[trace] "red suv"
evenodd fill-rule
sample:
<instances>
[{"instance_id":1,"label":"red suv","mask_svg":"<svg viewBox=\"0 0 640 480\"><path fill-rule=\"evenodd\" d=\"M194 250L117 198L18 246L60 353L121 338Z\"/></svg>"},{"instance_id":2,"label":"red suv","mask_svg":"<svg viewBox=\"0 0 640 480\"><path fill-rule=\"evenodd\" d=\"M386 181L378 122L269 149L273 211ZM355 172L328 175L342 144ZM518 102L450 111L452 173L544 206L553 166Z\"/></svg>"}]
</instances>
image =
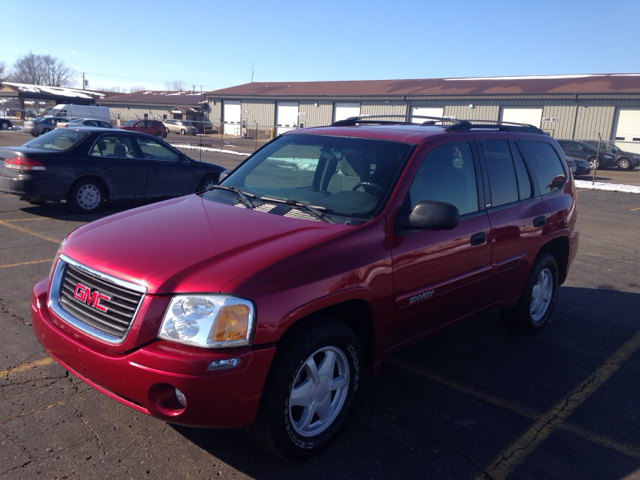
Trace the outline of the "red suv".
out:
<instances>
[{"instance_id":1,"label":"red suv","mask_svg":"<svg viewBox=\"0 0 640 480\"><path fill-rule=\"evenodd\" d=\"M416 124L366 117L340 121L331 126L294 130L274 139L252 155L220 183L207 191L113 215L81 227L67 236L54 260L51 277L35 285L32 301L33 330L45 349L66 369L104 394L138 411L177 424L206 427L245 427L251 425L256 437L281 456L305 459L329 444L347 420L362 378L376 374L383 356L483 310L498 306L507 325L534 334L547 323L578 246L576 195L573 179L558 144L535 127L438 119Z\"/></svg>"},{"instance_id":2,"label":"red suv","mask_svg":"<svg viewBox=\"0 0 640 480\"><path fill-rule=\"evenodd\" d=\"M124 124L115 128L135 131L148 134L162 138L166 138L168 131L162 122L153 120L144 119L142 120L134 120L128 121Z\"/></svg>"}]
</instances>

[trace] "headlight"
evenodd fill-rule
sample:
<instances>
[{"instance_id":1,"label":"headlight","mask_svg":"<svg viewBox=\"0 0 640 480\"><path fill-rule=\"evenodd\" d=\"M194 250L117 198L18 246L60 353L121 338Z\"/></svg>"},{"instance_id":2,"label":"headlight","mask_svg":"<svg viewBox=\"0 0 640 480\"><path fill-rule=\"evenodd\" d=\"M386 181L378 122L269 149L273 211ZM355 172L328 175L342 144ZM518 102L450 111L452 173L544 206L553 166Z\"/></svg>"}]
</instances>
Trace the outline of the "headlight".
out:
<instances>
[{"instance_id":1,"label":"headlight","mask_svg":"<svg viewBox=\"0 0 640 480\"><path fill-rule=\"evenodd\" d=\"M203 348L219 348L243 346L250 344L254 323L254 307L250 301L231 296L223 295L192 294L194 295L176 295L171 301L164 316L158 336L167 340Z\"/></svg>"}]
</instances>

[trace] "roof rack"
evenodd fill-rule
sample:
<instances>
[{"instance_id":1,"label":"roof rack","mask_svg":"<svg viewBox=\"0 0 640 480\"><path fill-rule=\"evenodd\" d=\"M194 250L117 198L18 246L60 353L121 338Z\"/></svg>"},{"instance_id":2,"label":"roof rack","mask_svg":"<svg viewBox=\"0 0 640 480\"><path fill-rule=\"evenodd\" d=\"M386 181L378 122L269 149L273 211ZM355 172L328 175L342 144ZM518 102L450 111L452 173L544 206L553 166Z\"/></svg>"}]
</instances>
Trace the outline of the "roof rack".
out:
<instances>
[{"instance_id":1,"label":"roof rack","mask_svg":"<svg viewBox=\"0 0 640 480\"><path fill-rule=\"evenodd\" d=\"M394 125L404 124L419 125L434 125L447 122L451 124L444 128L445 131L469 131L473 129L493 129L501 131L506 131L526 133L545 134L541 129L532 125L528 124L490 120L460 120L451 118L426 116L404 115L372 115L352 117L342 120L334 122L331 126L350 126L371 124ZM394 121L388 120L375 120L380 118L402 118L403 120ZM427 120L419 124L409 120L424 119Z\"/></svg>"}]
</instances>

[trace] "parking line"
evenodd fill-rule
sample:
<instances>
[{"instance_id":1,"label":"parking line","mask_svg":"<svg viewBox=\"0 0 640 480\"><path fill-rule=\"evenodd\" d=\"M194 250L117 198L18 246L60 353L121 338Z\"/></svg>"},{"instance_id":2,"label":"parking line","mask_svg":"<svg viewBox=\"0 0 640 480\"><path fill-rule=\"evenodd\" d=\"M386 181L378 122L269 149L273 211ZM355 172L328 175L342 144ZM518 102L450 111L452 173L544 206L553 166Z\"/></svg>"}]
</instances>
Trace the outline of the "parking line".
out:
<instances>
[{"instance_id":1,"label":"parking line","mask_svg":"<svg viewBox=\"0 0 640 480\"><path fill-rule=\"evenodd\" d=\"M640 349L640 330L624 344L571 392L546 413L517 440L497 456L484 470L489 478L497 480L505 479L517 465L521 463L556 429L581 405L608 379L618 370L631 355Z\"/></svg>"},{"instance_id":2,"label":"parking line","mask_svg":"<svg viewBox=\"0 0 640 480\"><path fill-rule=\"evenodd\" d=\"M633 208L629 210L631 211L639 211L640 209L640 207L636 207L638 208Z\"/></svg>"},{"instance_id":3,"label":"parking line","mask_svg":"<svg viewBox=\"0 0 640 480\"><path fill-rule=\"evenodd\" d=\"M25 262L10 264L4 265L0 265L0 269L2 268L6 268L15 267L34 264L43 263L50 263L54 260L52 259L45 259L41 260L38 260Z\"/></svg>"},{"instance_id":4,"label":"parking line","mask_svg":"<svg viewBox=\"0 0 640 480\"><path fill-rule=\"evenodd\" d=\"M59 244L62 240L57 239L44 235L32 231L18 226L17 225L13 225L5 221L0 220L0 225L3 225L7 227L12 228L39 238L55 243Z\"/></svg>"},{"instance_id":5,"label":"parking line","mask_svg":"<svg viewBox=\"0 0 640 480\"><path fill-rule=\"evenodd\" d=\"M507 409L514 413L521 415L532 420L538 421L542 418L542 414L524 407L516 403L505 400L491 395L473 387L446 377L430 372L421 369L393 357L387 357L385 362L410 372L434 382L499 407ZM561 430L572 433L601 446L624 454L636 458L640 458L640 448L619 442L615 439L594 433L573 424L563 422L557 427Z\"/></svg>"},{"instance_id":6,"label":"parking line","mask_svg":"<svg viewBox=\"0 0 640 480\"><path fill-rule=\"evenodd\" d=\"M54 363L53 358L47 357L42 359L27 363L5 370L0 371L0 377L8 376L11 374L19 373L33 368L48 365Z\"/></svg>"}]
</instances>

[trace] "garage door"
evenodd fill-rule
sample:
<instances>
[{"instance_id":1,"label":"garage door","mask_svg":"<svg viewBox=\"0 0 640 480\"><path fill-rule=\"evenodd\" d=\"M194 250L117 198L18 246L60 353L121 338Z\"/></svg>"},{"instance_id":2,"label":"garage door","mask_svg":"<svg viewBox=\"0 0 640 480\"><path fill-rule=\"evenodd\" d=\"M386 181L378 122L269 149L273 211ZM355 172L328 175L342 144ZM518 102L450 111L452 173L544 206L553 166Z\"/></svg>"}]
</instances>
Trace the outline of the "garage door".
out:
<instances>
[{"instance_id":1,"label":"garage door","mask_svg":"<svg viewBox=\"0 0 640 480\"><path fill-rule=\"evenodd\" d=\"M356 117L360 116L360 104L356 103L336 103L334 110L334 121L343 120L352 117Z\"/></svg>"},{"instance_id":2,"label":"garage door","mask_svg":"<svg viewBox=\"0 0 640 480\"><path fill-rule=\"evenodd\" d=\"M240 135L241 107L241 101L223 101L223 108L224 134L231 135Z\"/></svg>"},{"instance_id":3,"label":"garage door","mask_svg":"<svg viewBox=\"0 0 640 480\"><path fill-rule=\"evenodd\" d=\"M542 108L502 108L502 122L508 122L528 124L540 128L542 115Z\"/></svg>"},{"instance_id":4,"label":"garage door","mask_svg":"<svg viewBox=\"0 0 640 480\"><path fill-rule=\"evenodd\" d=\"M279 135L293 129L297 128L298 118L298 103L286 102L279 102L277 105L277 121L276 119L277 128L276 135Z\"/></svg>"},{"instance_id":5,"label":"garage door","mask_svg":"<svg viewBox=\"0 0 640 480\"><path fill-rule=\"evenodd\" d=\"M417 116L421 116L434 117L442 118L444 114L444 107L412 107L412 121L414 123L422 123L428 119L413 118L413 117Z\"/></svg>"},{"instance_id":6,"label":"garage door","mask_svg":"<svg viewBox=\"0 0 640 480\"><path fill-rule=\"evenodd\" d=\"M615 140L624 141L640 141L640 110L624 109L619 109L617 116L615 134Z\"/></svg>"}]
</instances>

